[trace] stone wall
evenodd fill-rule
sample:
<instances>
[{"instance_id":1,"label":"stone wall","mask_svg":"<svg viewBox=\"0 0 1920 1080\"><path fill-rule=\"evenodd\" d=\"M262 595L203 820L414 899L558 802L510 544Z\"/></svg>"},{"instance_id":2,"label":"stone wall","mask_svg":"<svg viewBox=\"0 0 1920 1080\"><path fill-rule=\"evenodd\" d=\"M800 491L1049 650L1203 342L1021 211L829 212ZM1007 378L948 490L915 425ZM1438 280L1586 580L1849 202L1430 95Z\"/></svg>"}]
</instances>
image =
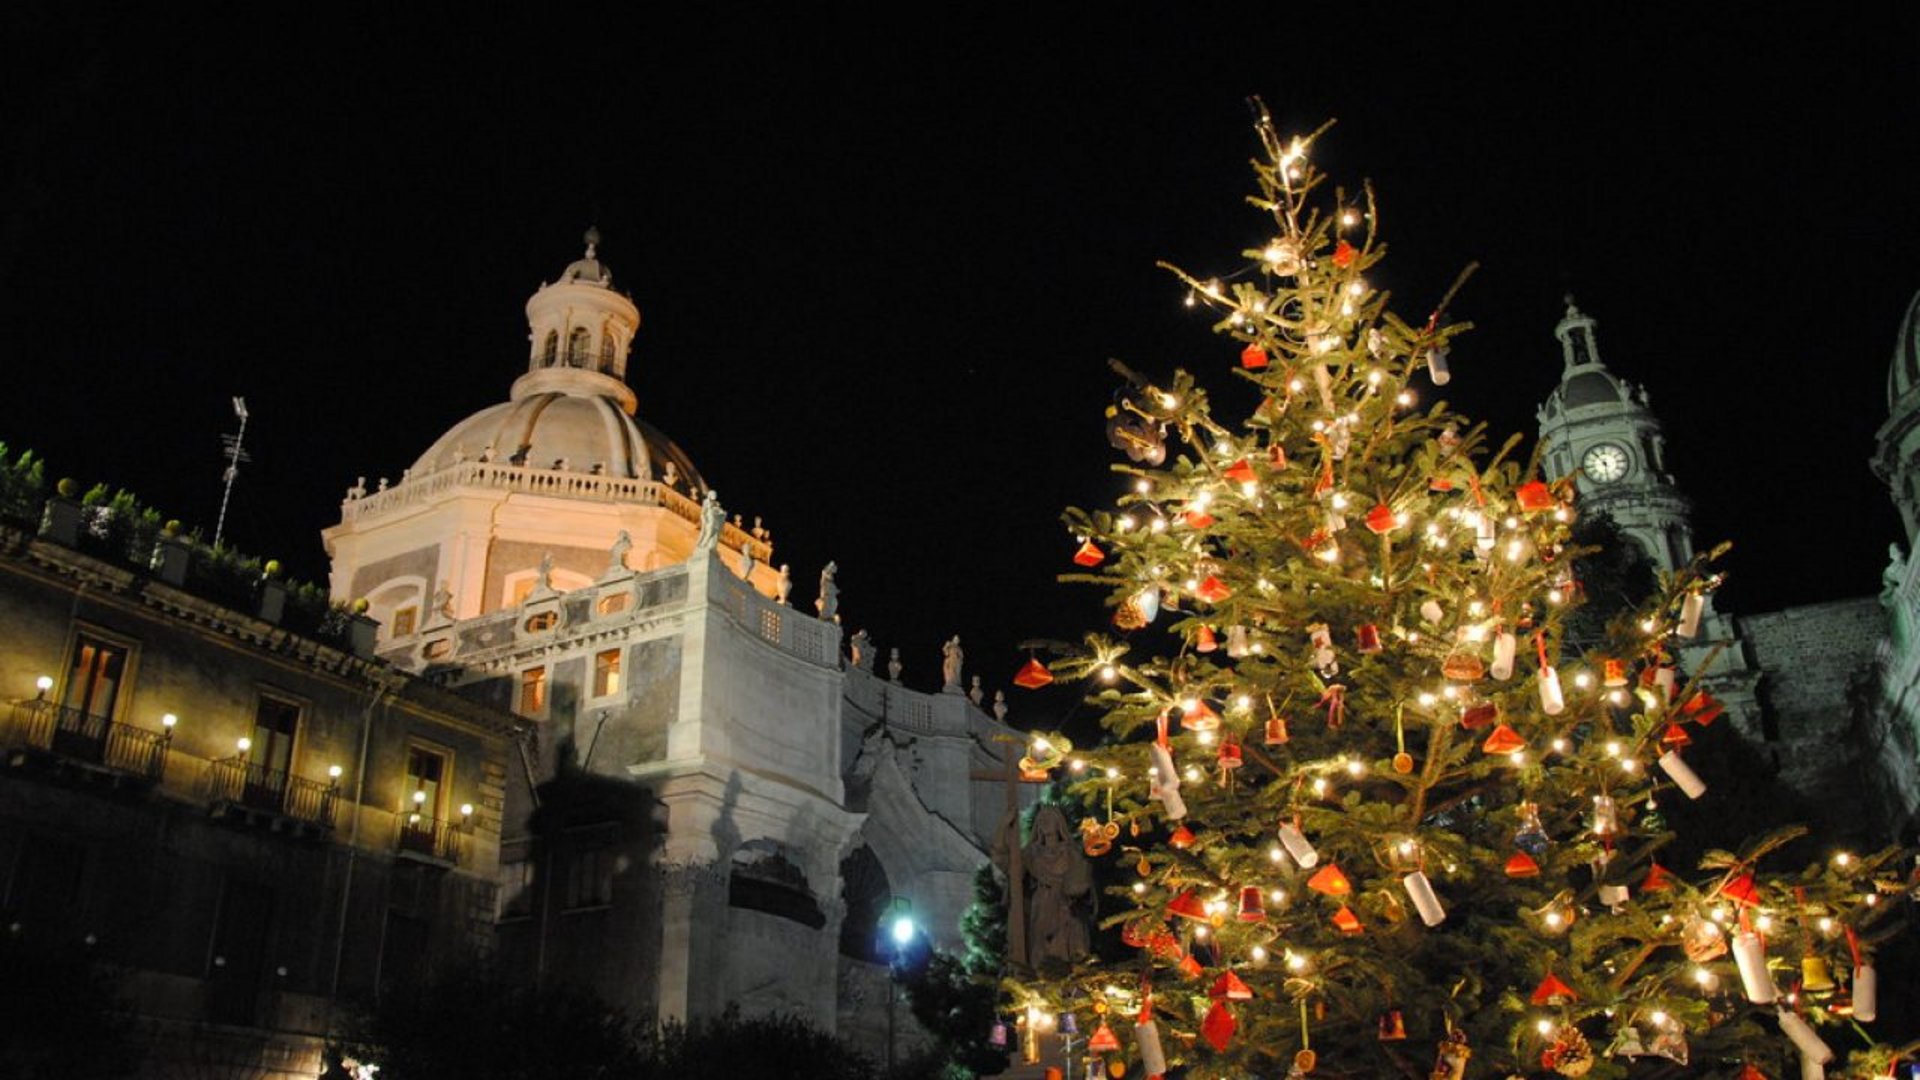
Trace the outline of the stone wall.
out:
<instances>
[{"instance_id":1,"label":"stone wall","mask_svg":"<svg viewBox=\"0 0 1920 1080\"><path fill-rule=\"evenodd\" d=\"M1885 632L1885 617L1877 598L1867 597L1803 606L1738 619L1739 633L1761 675L1758 691L1762 714L1758 733L1778 766L1781 779L1831 812L1834 821L1858 821L1875 813L1868 789L1849 773L1861 766L1861 738L1873 676L1876 648Z\"/></svg>"}]
</instances>

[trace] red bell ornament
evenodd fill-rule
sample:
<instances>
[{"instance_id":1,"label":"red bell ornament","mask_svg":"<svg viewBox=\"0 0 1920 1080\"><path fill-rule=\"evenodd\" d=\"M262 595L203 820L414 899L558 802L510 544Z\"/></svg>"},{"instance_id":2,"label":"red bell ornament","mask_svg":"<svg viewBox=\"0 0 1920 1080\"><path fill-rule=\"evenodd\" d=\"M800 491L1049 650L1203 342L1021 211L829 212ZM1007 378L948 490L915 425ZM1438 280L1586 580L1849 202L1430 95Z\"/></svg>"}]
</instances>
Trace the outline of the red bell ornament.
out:
<instances>
[{"instance_id":1,"label":"red bell ornament","mask_svg":"<svg viewBox=\"0 0 1920 1080\"><path fill-rule=\"evenodd\" d=\"M1543 482L1535 480L1522 484L1515 491L1515 499L1522 512L1538 512L1553 509L1555 505L1555 500L1549 487Z\"/></svg>"},{"instance_id":2,"label":"red bell ornament","mask_svg":"<svg viewBox=\"0 0 1920 1080\"><path fill-rule=\"evenodd\" d=\"M1244 764L1242 748L1237 742L1228 741L1221 744L1217 760L1219 768L1229 771L1241 768Z\"/></svg>"},{"instance_id":3,"label":"red bell ornament","mask_svg":"<svg viewBox=\"0 0 1920 1080\"><path fill-rule=\"evenodd\" d=\"M1263 890L1258 886L1242 886L1239 895L1237 920L1244 923L1257 923L1266 921Z\"/></svg>"},{"instance_id":4,"label":"red bell ornament","mask_svg":"<svg viewBox=\"0 0 1920 1080\"><path fill-rule=\"evenodd\" d=\"M1089 539L1083 542L1073 557L1073 562L1083 567L1093 567L1098 565L1105 559L1105 553Z\"/></svg>"},{"instance_id":5,"label":"red bell ornament","mask_svg":"<svg viewBox=\"0 0 1920 1080\"><path fill-rule=\"evenodd\" d=\"M1364 926L1348 905L1342 904L1331 920L1338 931L1347 935L1358 935L1364 931Z\"/></svg>"},{"instance_id":6,"label":"red bell ornament","mask_svg":"<svg viewBox=\"0 0 1920 1080\"><path fill-rule=\"evenodd\" d=\"M1351 894L1352 888L1351 883L1337 865L1331 863L1312 874L1307 883L1309 888L1328 896L1343 897Z\"/></svg>"},{"instance_id":7,"label":"red bell ornament","mask_svg":"<svg viewBox=\"0 0 1920 1080\"><path fill-rule=\"evenodd\" d=\"M1527 745L1526 740L1509 725L1502 723L1496 726L1483 743L1482 748L1487 754L1510 755L1523 751Z\"/></svg>"},{"instance_id":8,"label":"red bell ornament","mask_svg":"<svg viewBox=\"0 0 1920 1080\"><path fill-rule=\"evenodd\" d=\"M1207 915L1204 904L1197 898L1191 890L1184 890L1169 902L1167 909L1169 915L1199 922L1207 922Z\"/></svg>"},{"instance_id":9,"label":"red bell ornament","mask_svg":"<svg viewBox=\"0 0 1920 1080\"><path fill-rule=\"evenodd\" d=\"M1201 1027L1201 1034L1216 1052L1224 1052L1238 1025L1224 1001L1217 999L1204 1018Z\"/></svg>"},{"instance_id":10,"label":"red bell ornament","mask_svg":"<svg viewBox=\"0 0 1920 1080\"><path fill-rule=\"evenodd\" d=\"M1506 876L1516 879L1526 879L1540 876L1541 870L1536 860L1525 852L1517 852L1506 861L1505 872Z\"/></svg>"},{"instance_id":11,"label":"red bell ornament","mask_svg":"<svg viewBox=\"0 0 1920 1080\"><path fill-rule=\"evenodd\" d=\"M1628 685L1625 662L1618 659L1604 659L1603 664L1603 685L1610 687L1623 687Z\"/></svg>"},{"instance_id":12,"label":"red bell ornament","mask_svg":"<svg viewBox=\"0 0 1920 1080\"><path fill-rule=\"evenodd\" d=\"M1098 1026L1095 1031L1090 1037L1086 1048L1089 1053L1100 1054L1116 1052L1120 1048L1118 1040L1108 1024L1103 1021Z\"/></svg>"},{"instance_id":13,"label":"red bell ornament","mask_svg":"<svg viewBox=\"0 0 1920 1080\"><path fill-rule=\"evenodd\" d=\"M1216 576L1210 575L1201 581L1195 591L1196 597L1209 603L1217 604L1225 600L1232 595L1232 590Z\"/></svg>"},{"instance_id":14,"label":"red bell ornament","mask_svg":"<svg viewBox=\"0 0 1920 1080\"><path fill-rule=\"evenodd\" d=\"M1211 653L1218 648L1217 636L1210 626L1202 625L1196 633L1194 646L1196 651L1202 653Z\"/></svg>"},{"instance_id":15,"label":"red bell ornament","mask_svg":"<svg viewBox=\"0 0 1920 1080\"><path fill-rule=\"evenodd\" d=\"M1243 368L1249 370L1260 370L1269 366L1270 360L1264 349L1254 344L1249 344L1242 351L1240 355L1240 362Z\"/></svg>"},{"instance_id":16,"label":"red bell ornament","mask_svg":"<svg viewBox=\"0 0 1920 1080\"><path fill-rule=\"evenodd\" d=\"M1248 459L1243 457L1223 471L1223 477L1231 482L1244 484L1255 482L1256 474Z\"/></svg>"},{"instance_id":17,"label":"red bell ornament","mask_svg":"<svg viewBox=\"0 0 1920 1080\"><path fill-rule=\"evenodd\" d=\"M1031 658L1017 673L1013 680L1016 686L1027 689L1038 689L1053 683L1054 677L1050 671L1035 658Z\"/></svg>"},{"instance_id":18,"label":"red bell ornament","mask_svg":"<svg viewBox=\"0 0 1920 1080\"><path fill-rule=\"evenodd\" d=\"M1366 623L1356 628L1356 645L1357 651L1363 654L1376 654L1382 651L1382 645L1379 630L1376 624Z\"/></svg>"},{"instance_id":19,"label":"red bell ornament","mask_svg":"<svg viewBox=\"0 0 1920 1080\"><path fill-rule=\"evenodd\" d=\"M1366 514L1365 522L1369 530L1377 534L1386 534L1396 527L1397 523L1395 514L1387 504L1381 503L1376 505Z\"/></svg>"},{"instance_id":20,"label":"red bell ornament","mask_svg":"<svg viewBox=\"0 0 1920 1080\"><path fill-rule=\"evenodd\" d=\"M1536 1006L1550 1006L1577 1000L1579 996L1574 990L1550 971L1530 995L1530 1003Z\"/></svg>"},{"instance_id":21,"label":"red bell ornament","mask_svg":"<svg viewBox=\"0 0 1920 1080\"><path fill-rule=\"evenodd\" d=\"M1289 741L1290 736L1285 718L1274 716L1265 721L1265 725L1263 742L1269 746L1283 745Z\"/></svg>"},{"instance_id":22,"label":"red bell ornament","mask_svg":"<svg viewBox=\"0 0 1920 1080\"><path fill-rule=\"evenodd\" d=\"M1254 996L1251 988L1230 969L1225 971L1216 979L1210 991L1210 996L1217 999L1236 1000L1251 1000Z\"/></svg>"}]
</instances>

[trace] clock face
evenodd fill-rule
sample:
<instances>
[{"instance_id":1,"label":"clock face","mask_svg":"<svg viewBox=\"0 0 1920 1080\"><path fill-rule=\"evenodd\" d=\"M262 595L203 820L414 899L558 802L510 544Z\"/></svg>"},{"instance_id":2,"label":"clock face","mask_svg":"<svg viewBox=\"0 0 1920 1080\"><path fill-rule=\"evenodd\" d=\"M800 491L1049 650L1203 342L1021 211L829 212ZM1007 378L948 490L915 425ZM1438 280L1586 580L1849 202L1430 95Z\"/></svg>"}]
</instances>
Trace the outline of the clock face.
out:
<instances>
[{"instance_id":1,"label":"clock face","mask_svg":"<svg viewBox=\"0 0 1920 1080\"><path fill-rule=\"evenodd\" d=\"M1604 483L1618 480L1626 474L1630 460L1622 448L1609 444L1603 444L1589 449L1583 460L1583 470L1594 481Z\"/></svg>"}]
</instances>

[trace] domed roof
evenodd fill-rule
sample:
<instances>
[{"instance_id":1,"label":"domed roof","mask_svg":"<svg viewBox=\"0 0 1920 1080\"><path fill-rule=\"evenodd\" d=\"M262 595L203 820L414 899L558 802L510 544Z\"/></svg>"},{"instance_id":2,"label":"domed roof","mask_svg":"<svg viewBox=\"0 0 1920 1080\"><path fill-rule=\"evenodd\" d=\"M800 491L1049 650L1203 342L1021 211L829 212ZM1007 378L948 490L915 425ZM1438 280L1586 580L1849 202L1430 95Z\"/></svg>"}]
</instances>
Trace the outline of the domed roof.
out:
<instances>
[{"instance_id":1,"label":"domed roof","mask_svg":"<svg viewBox=\"0 0 1920 1080\"><path fill-rule=\"evenodd\" d=\"M1600 404L1617 404L1624 400L1625 396L1617 382L1605 371L1596 369L1580 372L1566 379L1558 390L1564 406L1571 408Z\"/></svg>"},{"instance_id":2,"label":"domed roof","mask_svg":"<svg viewBox=\"0 0 1920 1080\"><path fill-rule=\"evenodd\" d=\"M1920 384L1920 294L1916 294L1910 303L1901 325L1888 377L1888 404L1890 412L1896 408L1903 397Z\"/></svg>"},{"instance_id":3,"label":"domed roof","mask_svg":"<svg viewBox=\"0 0 1920 1080\"><path fill-rule=\"evenodd\" d=\"M464 460L473 461L490 451L490 460L498 463L588 473L627 478L660 479L671 461L680 487L695 492L706 486L686 454L660 431L628 415L615 400L605 397L546 392L530 394L483 409L450 428L415 462L411 473L420 477Z\"/></svg>"}]
</instances>

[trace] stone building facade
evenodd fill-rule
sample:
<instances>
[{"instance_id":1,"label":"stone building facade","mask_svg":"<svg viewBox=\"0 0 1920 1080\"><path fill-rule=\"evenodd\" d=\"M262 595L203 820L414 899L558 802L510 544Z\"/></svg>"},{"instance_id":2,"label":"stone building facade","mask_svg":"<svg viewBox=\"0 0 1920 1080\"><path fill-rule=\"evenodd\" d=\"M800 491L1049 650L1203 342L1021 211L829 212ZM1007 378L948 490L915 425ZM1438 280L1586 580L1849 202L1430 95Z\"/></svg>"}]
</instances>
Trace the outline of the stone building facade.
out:
<instances>
[{"instance_id":1,"label":"stone building facade","mask_svg":"<svg viewBox=\"0 0 1920 1080\"><path fill-rule=\"evenodd\" d=\"M1821 810L1833 825L1872 841L1910 834L1920 810L1920 639L1920 572L1895 543L1882 594L1800 606L1776 612L1733 615L1708 608L1700 637L1682 649L1681 663L1691 671L1705 666L1703 684L1727 705L1732 722L1768 757L1780 778ZM1538 412L1546 473L1575 478L1583 512L1608 514L1658 571L1669 571L1693 557L1689 503L1668 470L1664 439L1647 390L1616 376L1601 360L1596 321L1570 304L1555 332L1563 351L1563 375ZM1920 297L1916 297L1902 327L1889 379L1889 419L1882 428L1873 469L1889 484L1906 526L1909 552L1920 529Z\"/></svg>"},{"instance_id":2,"label":"stone building facade","mask_svg":"<svg viewBox=\"0 0 1920 1080\"><path fill-rule=\"evenodd\" d=\"M335 1001L369 996L492 953L498 852L515 718L398 671L372 657L372 624L349 619L329 632L295 627L279 581L251 582L246 603L210 598L196 574L194 548L172 537L123 544L98 510L55 498L44 530L0 522L0 691L9 701L0 717L0 928L11 946L102 964L135 1014L151 1077L316 1077Z\"/></svg>"},{"instance_id":3,"label":"stone building facade","mask_svg":"<svg viewBox=\"0 0 1920 1080\"><path fill-rule=\"evenodd\" d=\"M526 737L512 757L501 843L500 968L511 978L586 988L644 1018L704 1018L737 1003L745 1012L790 1012L874 1046L884 1021L874 1004L891 991L878 938L883 911L909 909L926 942L952 948L989 835L1005 808L999 761L1010 731L962 689L957 655L941 692L917 693L882 671L867 636L843 637L831 565L801 602L765 528L726 516L717 494L681 449L641 419L625 380L640 313L599 260L590 234L587 252L528 300L529 355L506 400L451 426L393 484L355 485L326 536L336 600L367 599L382 659L526 721Z\"/></svg>"}]
</instances>

